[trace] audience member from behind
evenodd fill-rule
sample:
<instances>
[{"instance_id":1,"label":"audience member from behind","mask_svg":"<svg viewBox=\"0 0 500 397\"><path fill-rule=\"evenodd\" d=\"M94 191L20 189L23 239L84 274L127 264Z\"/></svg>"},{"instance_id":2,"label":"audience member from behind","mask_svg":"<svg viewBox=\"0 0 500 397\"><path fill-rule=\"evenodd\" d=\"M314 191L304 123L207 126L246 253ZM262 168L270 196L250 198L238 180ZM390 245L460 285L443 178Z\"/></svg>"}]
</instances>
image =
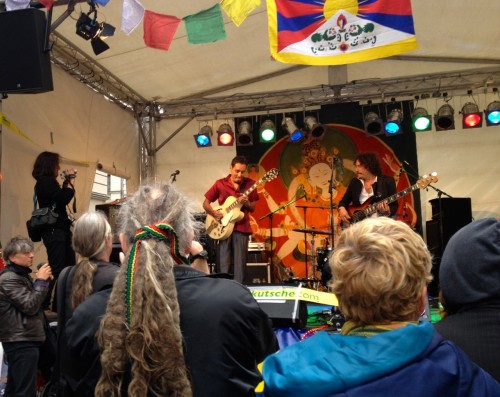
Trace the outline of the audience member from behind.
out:
<instances>
[{"instance_id":1,"label":"audience member from behind","mask_svg":"<svg viewBox=\"0 0 500 397\"><path fill-rule=\"evenodd\" d=\"M496 380L500 382L500 362L499 358L500 346L500 220L493 218L486 218L469 224L453 235L447 245L441 261L439 274L440 278L441 298L445 311L443 320L435 324L436 329L446 338L452 341L462 348L474 362L490 373Z\"/></svg>"},{"instance_id":2,"label":"audience member from behind","mask_svg":"<svg viewBox=\"0 0 500 397\"><path fill-rule=\"evenodd\" d=\"M254 395L254 387L262 380L256 365L277 349L277 343L269 320L246 287L234 281L210 275L199 270L203 258L194 259L195 266L188 266L187 253L196 258L202 249L199 243L192 241L200 224L194 220L195 204L185 197L172 184L154 183L143 186L121 206L118 218L122 248L127 253L112 290L93 294L77 308L67 326L68 345L82 347L77 356L89 361L95 360L99 353L97 346L93 346L94 335L109 300L98 334L99 343L102 351L101 362L103 370L95 391L95 397L132 395L185 396L205 397L222 396L242 397ZM89 376L87 380L90 391L97 381Z\"/></svg>"},{"instance_id":3,"label":"audience member from behind","mask_svg":"<svg viewBox=\"0 0 500 397\"><path fill-rule=\"evenodd\" d=\"M74 347L69 344L67 339L66 325L76 308L90 296L97 292L111 288L119 268L118 264L109 262L112 249L112 231L105 215L101 212L90 211L85 213L75 222L72 237L73 247L78 256L78 264L63 271L59 280L57 293L58 299L58 330L59 334L58 347L61 378L74 394L86 388L85 374L92 369L91 365L80 358L77 351L75 356L69 351L72 347L78 350L81 346ZM83 328L87 328L85 324L81 324ZM64 272L69 272L66 278Z\"/></svg>"},{"instance_id":4,"label":"audience member from behind","mask_svg":"<svg viewBox=\"0 0 500 397\"><path fill-rule=\"evenodd\" d=\"M53 287L64 267L75 265L75 255L71 245L71 232L70 230L71 222L68 217L66 207L73 198L75 193L73 185L74 177L74 170L65 170L66 177L61 186L57 179L60 169L60 158L59 154L45 151L39 154L35 161L33 168L32 175L36 182L34 189L38 202L39 208L50 207L55 207L55 211L59 215L56 223L49 228L45 229L42 235L42 241L46 248L48 260L52 268L54 279L50 282L49 291L43 305L43 309L48 309L57 310L55 302L50 308Z\"/></svg>"},{"instance_id":5,"label":"audience member from behind","mask_svg":"<svg viewBox=\"0 0 500 397\"><path fill-rule=\"evenodd\" d=\"M353 397L400 396L410 397L431 396L441 397L500 396L500 385L490 375L471 362L464 352L451 342L443 339L430 322L417 321L425 309L427 285L431 278L431 257L423 240L404 223L384 217L360 221L342 232L330 262L333 275L332 288L338 299L340 309L347 319L340 335L322 331L300 343L293 345L266 359L264 363L264 375L266 396L278 397L313 396L338 397L348 395Z\"/></svg>"},{"instance_id":6,"label":"audience member from behind","mask_svg":"<svg viewBox=\"0 0 500 397\"><path fill-rule=\"evenodd\" d=\"M0 338L8 363L7 385L4 396L9 397L36 397L36 390L37 368L38 364L40 347L45 339L44 322L42 304L48 292L49 281L52 277L51 269L47 262L37 270L35 282L30 277L32 263L34 255L34 247L32 241L23 237L14 237L7 244L3 251L3 256L8 266L0 272Z\"/></svg>"}]
</instances>

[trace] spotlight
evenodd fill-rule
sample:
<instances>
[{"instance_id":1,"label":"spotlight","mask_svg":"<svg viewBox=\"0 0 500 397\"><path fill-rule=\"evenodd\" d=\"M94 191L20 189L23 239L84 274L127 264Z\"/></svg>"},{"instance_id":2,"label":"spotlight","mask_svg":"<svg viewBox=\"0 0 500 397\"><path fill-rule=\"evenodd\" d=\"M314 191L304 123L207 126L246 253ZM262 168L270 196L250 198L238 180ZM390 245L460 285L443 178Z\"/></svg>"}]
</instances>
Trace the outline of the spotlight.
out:
<instances>
[{"instance_id":1,"label":"spotlight","mask_svg":"<svg viewBox=\"0 0 500 397\"><path fill-rule=\"evenodd\" d=\"M220 125L218 130L217 133L217 140L218 146L232 146L234 142L234 133L230 125L226 123Z\"/></svg>"},{"instance_id":2,"label":"spotlight","mask_svg":"<svg viewBox=\"0 0 500 397\"><path fill-rule=\"evenodd\" d=\"M365 115L364 120L364 124L365 132L366 136L379 135L383 133L383 122L379 115L377 113L373 112L369 112Z\"/></svg>"},{"instance_id":3,"label":"spotlight","mask_svg":"<svg viewBox=\"0 0 500 397\"><path fill-rule=\"evenodd\" d=\"M463 106L461 111L462 115L462 127L465 129L474 128L478 128L482 127L482 112L480 112L476 103L468 102Z\"/></svg>"},{"instance_id":4,"label":"spotlight","mask_svg":"<svg viewBox=\"0 0 500 397\"><path fill-rule=\"evenodd\" d=\"M275 124L270 119L266 119L261 125L260 130L260 142L274 142L276 139L276 131Z\"/></svg>"},{"instance_id":5,"label":"spotlight","mask_svg":"<svg viewBox=\"0 0 500 397\"><path fill-rule=\"evenodd\" d=\"M322 138L326 130L326 128L318 123L315 117L311 116L307 116L304 120L304 125L305 123L306 128L310 133L310 135L314 138Z\"/></svg>"},{"instance_id":6,"label":"spotlight","mask_svg":"<svg viewBox=\"0 0 500 397\"><path fill-rule=\"evenodd\" d=\"M115 27L106 23L99 23L97 20L97 12L96 5L91 2L90 5L90 10L87 14L81 13L76 24L76 33L85 40L89 40L96 56L110 48L103 40L108 37L113 36L115 31ZM93 14L92 18L89 16Z\"/></svg>"},{"instance_id":7,"label":"spotlight","mask_svg":"<svg viewBox=\"0 0 500 397\"><path fill-rule=\"evenodd\" d=\"M252 126L250 122L246 121L242 121L239 125L238 127L237 142L237 146L252 146L253 144Z\"/></svg>"},{"instance_id":8,"label":"spotlight","mask_svg":"<svg viewBox=\"0 0 500 397\"><path fill-rule=\"evenodd\" d=\"M294 120L290 117L285 117L283 120L282 125L284 129L288 132L290 141L294 143L300 142L305 136L305 133L299 129L296 125Z\"/></svg>"},{"instance_id":9,"label":"spotlight","mask_svg":"<svg viewBox=\"0 0 500 397\"><path fill-rule=\"evenodd\" d=\"M486 125L489 126L495 126L500 125L500 101L495 101L490 103L487 107L485 111L486 121Z\"/></svg>"},{"instance_id":10,"label":"spotlight","mask_svg":"<svg viewBox=\"0 0 500 397\"><path fill-rule=\"evenodd\" d=\"M421 107L418 107L414 109L412 116L412 128L414 132L419 132L430 131L432 127L431 122L431 117L428 113L427 110Z\"/></svg>"},{"instance_id":11,"label":"spotlight","mask_svg":"<svg viewBox=\"0 0 500 397\"><path fill-rule=\"evenodd\" d=\"M450 130L455 129L454 120L454 110L451 105L447 104L443 104L438 110L434 117L434 121L435 125L437 131Z\"/></svg>"},{"instance_id":12,"label":"spotlight","mask_svg":"<svg viewBox=\"0 0 500 397\"><path fill-rule=\"evenodd\" d=\"M403 130L401 128L401 122L403 118L402 110L398 109L394 109L387 115L387 120L384 126L384 131L387 136L392 136L402 134Z\"/></svg>"},{"instance_id":13,"label":"spotlight","mask_svg":"<svg viewBox=\"0 0 500 397\"><path fill-rule=\"evenodd\" d=\"M206 125L202 127L198 133L194 135L194 138L198 148L212 146L211 141L211 137L213 134L212 129L210 126Z\"/></svg>"}]
</instances>

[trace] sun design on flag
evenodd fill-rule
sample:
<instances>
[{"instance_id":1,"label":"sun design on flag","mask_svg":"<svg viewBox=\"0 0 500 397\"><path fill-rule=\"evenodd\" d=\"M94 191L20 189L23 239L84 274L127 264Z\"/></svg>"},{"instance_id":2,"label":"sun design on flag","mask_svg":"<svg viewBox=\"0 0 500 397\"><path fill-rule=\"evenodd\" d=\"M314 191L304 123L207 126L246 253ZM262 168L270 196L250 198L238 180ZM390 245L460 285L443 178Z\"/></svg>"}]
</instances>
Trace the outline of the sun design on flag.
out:
<instances>
[{"instance_id":1,"label":"sun design on flag","mask_svg":"<svg viewBox=\"0 0 500 397\"><path fill-rule=\"evenodd\" d=\"M356 15L358 12L358 0L326 0L324 4L323 11L326 20L330 19L334 15L340 10L344 10L348 12L353 15Z\"/></svg>"}]
</instances>

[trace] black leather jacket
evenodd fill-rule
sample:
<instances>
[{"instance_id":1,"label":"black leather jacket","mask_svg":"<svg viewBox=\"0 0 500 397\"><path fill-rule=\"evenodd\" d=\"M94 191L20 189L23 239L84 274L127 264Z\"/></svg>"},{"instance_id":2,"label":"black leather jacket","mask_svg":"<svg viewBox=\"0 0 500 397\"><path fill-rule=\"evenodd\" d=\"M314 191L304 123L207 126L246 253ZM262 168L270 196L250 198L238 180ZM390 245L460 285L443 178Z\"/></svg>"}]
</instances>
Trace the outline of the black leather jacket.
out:
<instances>
[{"instance_id":1,"label":"black leather jacket","mask_svg":"<svg viewBox=\"0 0 500 397\"><path fill-rule=\"evenodd\" d=\"M45 335L43 319L43 314L41 307L48 290L48 283L44 280L36 280L34 283L29 276L30 269L26 268L10 263L5 269L0 272L0 342L38 341L43 342L45 339Z\"/></svg>"}]
</instances>

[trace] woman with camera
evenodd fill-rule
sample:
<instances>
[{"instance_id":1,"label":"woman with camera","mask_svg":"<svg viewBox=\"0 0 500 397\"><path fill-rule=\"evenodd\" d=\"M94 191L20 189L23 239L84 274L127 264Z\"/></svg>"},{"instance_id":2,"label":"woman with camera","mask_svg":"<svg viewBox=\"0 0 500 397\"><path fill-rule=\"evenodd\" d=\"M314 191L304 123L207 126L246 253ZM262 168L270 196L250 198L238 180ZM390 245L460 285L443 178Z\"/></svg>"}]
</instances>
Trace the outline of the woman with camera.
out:
<instances>
[{"instance_id":1,"label":"woman with camera","mask_svg":"<svg viewBox=\"0 0 500 397\"><path fill-rule=\"evenodd\" d=\"M47 251L48 261L52 269L54 278L51 282L49 288L49 292L42 306L44 310L49 309L54 284L63 268L67 266L71 266L75 264L75 254L72 248L72 237L70 229L72 221L69 219L66 207L73 198L75 193L73 183L76 174L76 170L67 170L62 172L63 182L61 187L57 179L60 169L60 156L56 153L46 151L39 154L35 161L32 173L33 178L37 180L34 188L36 197L40 208L49 207L53 207L58 216L56 223L45 229L42 234L42 239ZM57 311L54 297L52 308L53 311Z\"/></svg>"}]
</instances>

